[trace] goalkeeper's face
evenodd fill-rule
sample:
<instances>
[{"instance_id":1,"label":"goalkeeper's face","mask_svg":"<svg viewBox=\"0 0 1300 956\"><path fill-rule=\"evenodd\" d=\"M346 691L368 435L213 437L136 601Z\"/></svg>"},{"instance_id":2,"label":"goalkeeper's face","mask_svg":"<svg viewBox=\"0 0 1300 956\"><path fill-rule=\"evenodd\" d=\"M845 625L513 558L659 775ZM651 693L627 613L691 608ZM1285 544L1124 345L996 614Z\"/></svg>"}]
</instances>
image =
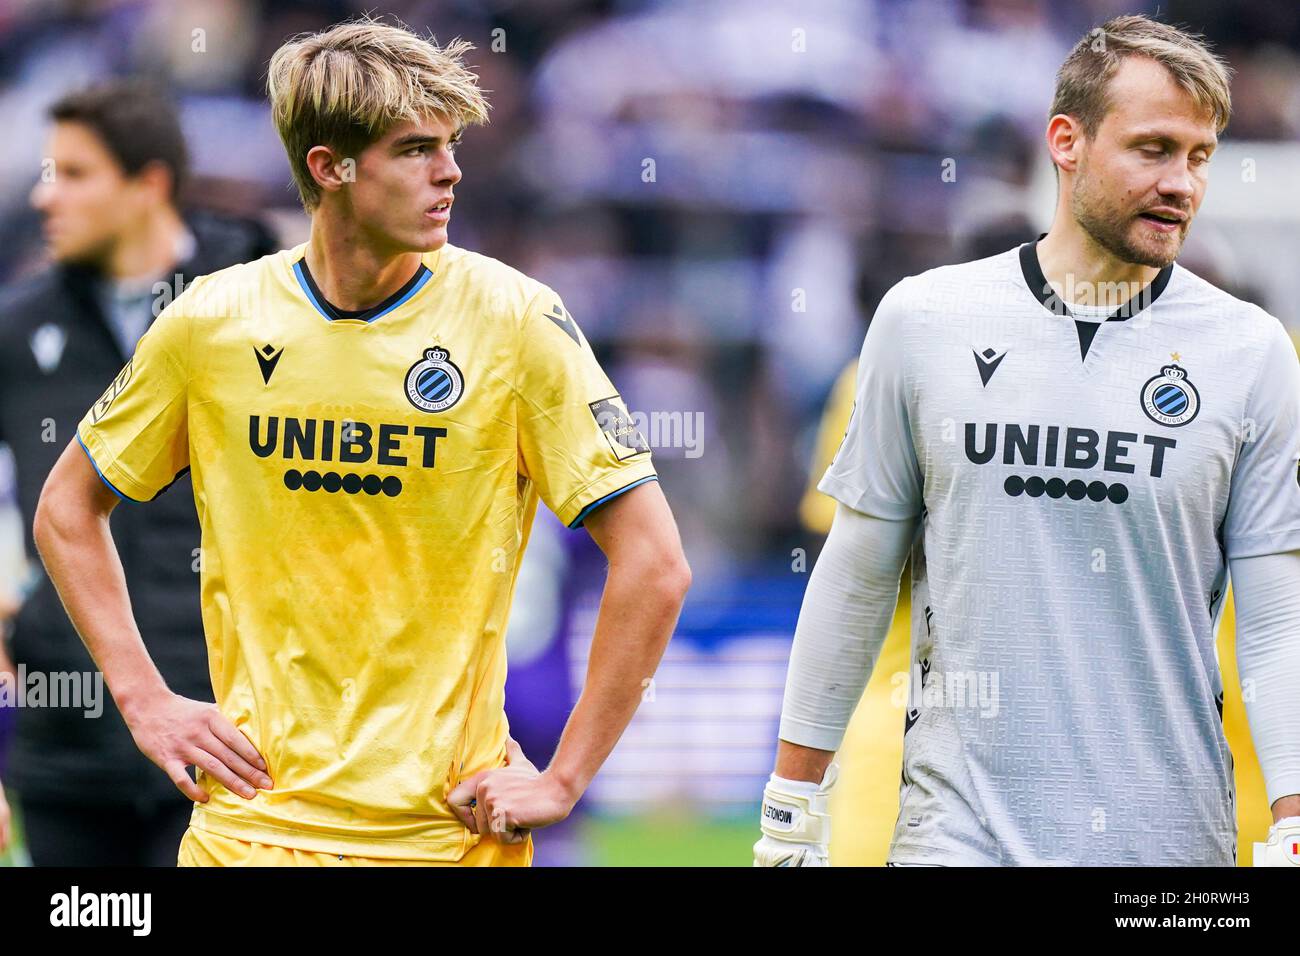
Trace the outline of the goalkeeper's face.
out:
<instances>
[{"instance_id":1,"label":"goalkeeper's face","mask_svg":"<svg viewBox=\"0 0 1300 956\"><path fill-rule=\"evenodd\" d=\"M453 154L460 139L460 129L446 116L434 115L419 121L402 123L362 150L356 161L354 181L346 182L341 193L357 230L374 247L397 252L436 250L447 242L454 188L462 176Z\"/></svg>"},{"instance_id":2,"label":"goalkeeper's face","mask_svg":"<svg viewBox=\"0 0 1300 956\"><path fill-rule=\"evenodd\" d=\"M1111 105L1099 125L1095 137L1084 139L1070 194L1071 212L1081 227L1097 244L1123 261L1163 269L1176 259L1206 190L1210 157L1218 142L1212 115L1201 109L1165 68L1150 58L1135 56L1125 59L1108 86L1108 99Z\"/></svg>"}]
</instances>

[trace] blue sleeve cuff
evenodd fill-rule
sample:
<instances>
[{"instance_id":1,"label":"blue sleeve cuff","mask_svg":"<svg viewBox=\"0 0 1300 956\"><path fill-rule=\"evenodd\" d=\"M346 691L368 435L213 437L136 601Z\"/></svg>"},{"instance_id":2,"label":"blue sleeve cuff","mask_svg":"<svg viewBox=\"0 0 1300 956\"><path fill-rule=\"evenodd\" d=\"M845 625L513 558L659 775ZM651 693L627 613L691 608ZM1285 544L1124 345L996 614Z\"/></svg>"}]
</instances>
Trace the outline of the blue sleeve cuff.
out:
<instances>
[{"instance_id":1,"label":"blue sleeve cuff","mask_svg":"<svg viewBox=\"0 0 1300 956\"><path fill-rule=\"evenodd\" d=\"M85 453L96 473L102 481L120 500L135 503L141 503L136 499L134 499L124 494L111 483L104 475L93 457L77 432L76 437L77 442Z\"/></svg>"},{"instance_id":2,"label":"blue sleeve cuff","mask_svg":"<svg viewBox=\"0 0 1300 956\"><path fill-rule=\"evenodd\" d=\"M649 475L636 480L602 497L583 508L574 520L568 527L574 529L581 527L586 518L597 509L608 502L637 486L646 482L659 480L657 475Z\"/></svg>"}]
</instances>

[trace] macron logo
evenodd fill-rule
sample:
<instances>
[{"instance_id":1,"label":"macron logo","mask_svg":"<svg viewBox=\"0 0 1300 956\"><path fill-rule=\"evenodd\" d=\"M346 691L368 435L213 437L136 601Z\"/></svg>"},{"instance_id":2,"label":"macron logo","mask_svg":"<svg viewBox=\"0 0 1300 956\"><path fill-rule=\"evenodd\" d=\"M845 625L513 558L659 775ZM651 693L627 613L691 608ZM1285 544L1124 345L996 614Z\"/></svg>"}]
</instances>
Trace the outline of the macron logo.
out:
<instances>
[{"instance_id":1,"label":"macron logo","mask_svg":"<svg viewBox=\"0 0 1300 956\"><path fill-rule=\"evenodd\" d=\"M260 349L254 348L265 384L269 385L269 381L284 351L282 346L278 351L271 344L266 344Z\"/></svg>"},{"instance_id":2,"label":"macron logo","mask_svg":"<svg viewBox=\"0 0 1300 956\"><path fill-rule=\"evenodd\" d=\"M70 893L57 893L51 897L50 924L55 927L131 927L135 936L148 936L151 931L151 893L81 893L78 886L72 885Z\"/></svg>"},{"instance_id":3,"label":"macron logo","mask_svg":"<svg viewBox=\"0 0 1300 956\"><path fill-rule=\"evenodd\" d=\"M985 348L982 353L973 350L983 385L986 386L999 365L1007 354L1007 350L998 352L991 348Z\"/></svg>"}]
</instances>

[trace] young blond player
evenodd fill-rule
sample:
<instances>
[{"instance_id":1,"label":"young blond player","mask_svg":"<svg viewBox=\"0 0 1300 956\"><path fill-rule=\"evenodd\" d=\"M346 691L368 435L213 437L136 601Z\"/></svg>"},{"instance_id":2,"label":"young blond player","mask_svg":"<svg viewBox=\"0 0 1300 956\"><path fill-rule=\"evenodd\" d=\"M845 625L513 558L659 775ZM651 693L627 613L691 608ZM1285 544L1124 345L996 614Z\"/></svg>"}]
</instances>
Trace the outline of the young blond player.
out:
<instances>
[{"instance_id":1,"label":"young blond player","mask_svg":"<svg viewBox=\"0 0 1300 956\"><path fill-rule=\"evenodd\" d=\"M487 121L487 104L461 59L469 44L438 46L403 29L365 20L288 42L269 66L270 102L312 229L305 245L201 278L160 315L117 380L89 412L49 478L36 519L36 539L47 568L140 746L197 803L178 858L183 865L391 863L525 865L533 858L530 831L565 818L625 729L666 646L691 576L645 442L556 292L500 262L448 244L448 224L461 172L452 153L466 126ZM504 711L505 629L515 579L539 497L569 527L584 526L610 560L585 683L551 765L539 773L511 740ZM202 528L202 607L216 705L184 699L168 691L140 641L106 518L121 498L148 501L189 468Z\"/></svg>"}]
</instances>

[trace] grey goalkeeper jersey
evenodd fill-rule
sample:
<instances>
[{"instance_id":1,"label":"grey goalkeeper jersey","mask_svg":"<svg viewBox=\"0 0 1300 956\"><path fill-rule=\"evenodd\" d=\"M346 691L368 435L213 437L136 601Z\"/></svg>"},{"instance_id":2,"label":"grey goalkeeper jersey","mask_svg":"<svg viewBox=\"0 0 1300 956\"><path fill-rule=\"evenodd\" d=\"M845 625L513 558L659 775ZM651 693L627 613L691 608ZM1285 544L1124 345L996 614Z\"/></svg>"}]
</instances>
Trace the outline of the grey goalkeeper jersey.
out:
<instances>
[{"instance_id":1,"label":"grey goalkeeper jersey","mask_svg":"<svg viewBox=\"0 0 1300 956\"><path fill-rule=\"evenodd\" d=\"M1235 857L1234 783L1222 722L1222 688L1214 641L1227 583L1227 559L1300 549L1300 360L1280 321L1173 264L1110 319L1085 321L1074 318L1046 284L1032 243L996 256L911 276L892 288L878 308L861 352L855 408L844 441L819 488L848 506L881 518L921 517L913 552L912 677L906 720L900 811L889 857L893 863L1119 865L1233 865Z\"/></svg>"}]
</instances>

